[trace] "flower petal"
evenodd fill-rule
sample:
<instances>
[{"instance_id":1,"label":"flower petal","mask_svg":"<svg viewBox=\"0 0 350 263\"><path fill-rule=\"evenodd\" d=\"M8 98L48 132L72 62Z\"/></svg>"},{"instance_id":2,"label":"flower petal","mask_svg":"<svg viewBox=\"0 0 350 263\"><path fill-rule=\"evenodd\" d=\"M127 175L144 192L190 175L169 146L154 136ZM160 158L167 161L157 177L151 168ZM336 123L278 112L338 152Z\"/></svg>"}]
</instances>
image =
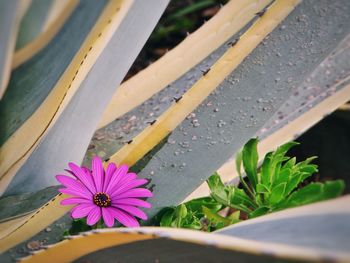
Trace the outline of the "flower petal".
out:
<instances>
[{"instance_id":1,"label":"flower petal","mask_svg":"<svg viewBox=\"0 0 350 263\"><path fill-rule=\"evenodd\" d=\"M56 175L56 179L62 184L68 188L80 193L81 193L82 196L86 196L88 199L91 194L91 193L81 182L74 179L68 176L62 175Z\"/></svg>"},{"instance_id":2,"label":"flower petal","mask_svg":"<svg viewBox=\"0 0 350 263\"><path fill-rule=\"evenodd\" d=\"M106 171L103 187L103 192L105 192L115 171L116 171L117 167L114 163L109 163L107 168Z\"/></svg>"},{"instance_id":3,"label":"flower petal","mask_svg":"<svg viewBox=\"0 0 350 263\"><path fill-rule=\"evenodd\" d=\"M109 207L107 208L102 208L102 213L103 219L107 227L113 227L114 223L114 218L109 211Z\"/></svg>"},{"instance_id":4,"label":"flower petal","mask_svg":"<svg viewBox=\"0 0 350 263\"><path fill-rule=\"evenodd\" d=\"M153 195L151 191L147 189L143 188L133 188L135 189L131 189L119 195L113 197L116 198L121 199L125 198L136 197L152 197Z\"/></svg>"},{"instance_id":5,"label":"flower petal","mask_svg":"<svg viewBox=\"0 0 350 263\"><path fill-rule=\"evenodd\" d=\"M134 173L128 173L121 177L120 178L120 179L114 183L114 186L110 188L108 194L111 195L118 189L122 186L131 181L135 180L137 177L138 176Z\"/></svg>"},{"instance_id":6,"label":"flower petal","mask_svg":"<svg viewBox=\"0 0 350 263\"><path fill-rule=\"evenodd\" d=\"M91 199L79 198L74 197L72 198L67 198L61 201L60 204L62 205L66 205L83 204L93 204L92 200Z\"/></svg>"},{"instance_id":7,"label":"flower petal","mask_svg":"<svg viewBox=\"0 0 350 263\"><path fill-rule=\"evenodd\" d=\"M119 183L119 187L112 190L113 191L111 195L112 197L122 193L130 189L140 186L145 185L149 181L145 179L135 179L130 181L129 181L123 184Z\"/></svg>"},{"instance_id":8,"label":"flower petal","mask_svg":"<svg viewBox=\"0 0 350 263\"><path fill-rule=\"evenodd\" d=\"M71 211L71 216L74 218L81 218L85 217L89 214L91 210L95 208L97 206L90 204L82 204L75 206Z\"/></svg>"},{"instance_id":9,"label":"flower petal","mask_svg":"<svg viewBox=\"0 0 350 263\"><path fill-rule=\"evenodd\" d=\"M68 164L74 175L75 176L88 188L91 193L96 193L96 188L93 181L91 174L89 172L85 171L74 163L70 163Z\"/></svg>"},{"instance_id":10,"label":"flower petal","mask_svg":"<svg viewBox=\"0 0 350 263\"><path fill-rule=\"evenodd\" d=\"M128 166L126 165L121 165L120 167L116 169L116 170L112 176L112 177L105 191L107 193L109 193L110 190L114 188L114 186L118 184L118 183L121 179L126 174L128 170Z\"/></svg>"},{"instance_id":11,"label":"flower petal","mask_svg":"<svg viewBox=\"0 0 350 263\"><path fill-rule=\"evenodd\" d=\"M92 161L92 172L93 178L96 188L97 192L101 192L103 191L104 173L104 169L102 164L102 160L97 156L95 156Z\"/></svg>"},{"instance_id":12,"label":"flower petal","mask_svg":"<svg viewBox=\"0 0 350 263\"><path fill-rule=\"evenodd\" d=\"M129 181L133 180L137 178L137 174L135 173L128 173L123 177L121 178L120 183L123 184Z\"/></svg>"},{"instance_id":13,"label":"flower petal","mask_svg":"<svg viewBox=\"0 0 350 263\"><path fill-rule=\"evenodd\" d=\"M117 209L123 210L134 216L135 216L143 220L147 220L148 217L147 216L143 211L136 207L128 205L116 205L112 207L114 207L119 208Z\"/></svg>"},{"instance_id":14,"label":"flower petal","mask_svg":"<svg viewBox=\"0 0 350 263\"><path fill-rule=\"evenodd\" d=\"M119 199L118 197L114 199L112 199L112 205L130 205L142 207L147 208L151 208L151 204L145 201L135 198L129 198Z\"/></svg>"},{"instance_id":15,"label":"flower petal","mask_svg":"<svg viewBox=\"0 0 350 263\"><path fill-rule=\"evenodd\" d=\"M92 194L88 191L85 192L77 191L71 188L62 188L58 190L60 192L64 194L70 195L74 197L79 197L89 199L93 200L92 199Z\"/></svg>"},{"instance_id":16,"label":"flower petal","mask_svg":"<svg viewBox=\"0 0 350 263\"><path fill-rule=\"evenodd\" d=\"M108 209L111 215L118 221L123 225L127 227L138 227L140 226L138 222L134 217L127 213L118 209L113 207L109 207Z\"/></svg>"},{"instance_id":17,"label":"flower petal","mask_svg":"<svg viewBox=\"0 0 350 263\"><path fill-rule=\"evenodd\" d=\"M88 215L87 220L87 224L91 226L97 223L101 217L101 208L96 206L94 206L93 210L92 208Z\"/></svg>"}]
</instances>

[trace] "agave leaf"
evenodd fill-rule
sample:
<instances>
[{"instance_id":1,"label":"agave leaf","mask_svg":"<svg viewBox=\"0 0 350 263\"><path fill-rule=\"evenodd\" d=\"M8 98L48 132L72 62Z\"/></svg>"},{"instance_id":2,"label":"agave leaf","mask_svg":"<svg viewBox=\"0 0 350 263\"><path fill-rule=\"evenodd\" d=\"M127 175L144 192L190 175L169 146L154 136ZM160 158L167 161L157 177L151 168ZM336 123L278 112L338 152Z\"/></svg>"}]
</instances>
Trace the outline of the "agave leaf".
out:
<instances>
[{"instance_id":1,"label":"agave leaf","mask_svg":"<svg viewBox=\"0 0 350 263\"><path fill-rule=\"evenodd\" d=\"M318 253L326 254L331 253L335 256L343 254L348 261L349 255L348 251L350 247L348 242L346 242L350 233L350 210L349 208L350 196L348 195L333 200L325 201L304 206L285 210L263 216L233 225L218 231L221 234L267 243L278 243L282 245L300 247L304 249L312 249Z\"/></svg>"},{"instance_id":2,"label":"agave leaf","mask_svg":"<svg viewBox=\"0 0 350 263\"><path fill-rule=\"evenodd\" d=\"M0 4L0 99L2 99L4 93L7 87L10 76L11 62L15 46L20 21L22 17L29 5L29 1L14 0L12 1L1 1Z\"/></svg>"},{"instance_id":3,"label":"agave leaf","mask_svg":"<svg viewBox=\"0 0 350 263\"><path fill-rule=\"evenodd\" d=\"M270 120L260 130L256 135L263 139L259 142L259 156L262 156L276 147L280 145L296 138L315 124L347 101L350 90L350 79L348 75L343 73L350 71L350 35L348 35L335 49L313 72L298 88L289 99ZM238 176L232 167L235 167L235 162L233 157L219 169L219 171L224 181L227 182ZM194 198L205 195L208 191L206 185L202 184L200 188L191 194L188 198ZM279 82L280 78L276 78L276 82ZM264 103L264 99L258 102Z\"/></svg>"},{"instance_id":4,"label":"agave leaf","mask_svg":"<svg viewBox=\"0 0 350 263\"><path fill-rule=\"evenodd\" d=\"M345 261L349 257L329 252L320 255L319 251L311 248L307 249L290 246L283 246L285 252L281 253L282 246L261 242L253 242L249 240L236 238L215 233L206 233L201 231L197 231L181 229L171 229L155 227L154 228L120 229L106 229L82 234L70 239L60 242L49 247L32 255L22 259L25 262L32 262L36 260L42 262L47 262L51 259L53 254L59 262L98 262L99 260L105 262L113 262L117 258L123 262L152 262L156 259L162 262L184 262L188 261L197 262L216 262L219 260L225 262L231 262L233 258L239 262L281 262L316 261L323 256L341 261ZM67 253L72 250L76 253ZM104 241L98 246L100 240ZM267 255L266 251L272 252ZM290 259L292 254L294 259ZM244 246L244 252L241 251ZM136 251L140 253L131 253Z\"/></svg>"},{"instance_id":5,"label":"agave leaf","mask_svg":"<svg viewBox=\"0 0 350 263\"><path fill-rule=\"evenodd\" d=\"M157 202L169 206L179 203L216 170L240 148L242 144L255 134L291 94L292 88L301 85L304 79L312 72L349 32L349 28L342 27L344 19L350 19L345 11L350 3L345 1L340 3L347 6L344 10L336 5L330 6L324 2L318 4L316 9L324 7L327 11L327 19L323 19L316 13L312 0L301 3L287 19L282 23L281 28L273 31L263 45L259 45L249 57L228 77L222 82L217 91L211 94L201 106L194 112L195 117L184 121L172 134L169 139L178 143L187 142L190 150L176 156L173 152L180 151L178 144L166 144L148 164L140 174L146 178L153 170L152 181L155 185L154 191L155 197L150 201L155 205L149 212L150 217L158 211ZM280 49L296 51L292 53L286 52L281 57L265 55ZM301 47L312 40L314 44L312 54ZM260 98L264 101L273 101L275 107L259 105ZM307 24L297 22L299 16L305 16L307 20ZM253 67L255 61L260 61L263 66ZM266 17L275 4L274 3L262 18ZM195 141L190 140L195 134L199 138ZM214 114L212 109L217 106L219 111ZM278 90L278 101L277 98L272 90ZM300 63L300 57L309 58ZM194 118L199 125L193 125ZM283 68L279 64L288 65ZM211 108L208 104L216 105ZM274 80L279 77L278 83ZM286 34L288 39L284 41Z\"/></svg>"},{"instance_id":6,"label":"agave leaf","mask_svg":"<svg viewBox=\"0 0 350 263\"><path fill-rule=\"evenodd\" d=\"M164 113L160 116L154 124L147 128L133 139L131 144L125 146L116 153L110 157L110 161L121 163L133 164L154 147L177 126L212 92L229 73L238 66L241 61L248 55L259 42L263 40L263 35L258 34L258 37L253 40L255 41L250 41L250 36L254 34L264 26L258 23L250 29L240 39L241 42L228 50L225 53L211 68L209 73L204 75L174 104ZM227 63L227 61L232 61L232 63ZM271 30L273 29L274 25L272 25Z\"/></svg>"},{"instance_id":7,"label":"agave leaf","mask_svg":"<svg viewBox=\"0 0 350 263\"><path fill-rule=\"evenodd\" d=\"M0 153L0 177L2 182L5 177L10 177L14 175L15 171L9 176L5 175L11 173L10 169L19 170L13 167L25 158L28 152L34 148L45 131L60 107L64 107L61 103L70 96L65 96L67 91L68 86L75 74L79 64L85 53L73 59L73 57L92 28L105 5L107 1L101 1L97 4L92 1L82 1L73 14L57 36L52 40L48 46L24 65L12 72L12 77L9 84L9 88L0 103L0 116L3 122L0 128L0 142L1 146ZM86 52L90 46L82 47L81 53ZM74 64L64 74L64 72L71 62ZM86 42L92 42L88 38ZM74 94L74 89L70 91ZM5 191L2 187L1 192ZM54 59L55 63L51 63Z\"/></svg>"},{"instance_id":8,"label":"agave leaf","mask_svg":"<svg viewBox=\"0 0 350 263\"><path fill-rule=\"evenodd\" d=\"M153 147L173 129L199 104L204 100L207 95L216 88L219 83L224 80L225 76L231 72L264 37L259 33L265 27L263 23L256 22L240 39L240 43L230 49L214 64L209 73L204 75L183 97L179 103L176 103L171 107L158 119L156 123L146 129L133 139L132 143L124 147L110 158L112 162L133 164ZM288 2L285 6L281 5L289 12L295 4L294 1L291 6ZM276 26L276 20L271 24L270 31ZM277 9L280 9L279 5L271 11L278 13ZM255 41L250 41L252 35L256 35ZM285 13L280 13L280 20L284 17ZM267 20L271 19L271 16L263 16ZM226 63L232 59L233 63ZM232 84L226 81L226 85ZM191 123L196 127L199 125ZM174 113L177 109L177 114Z\"/></svg>"},{"instance_id":9,"label":"agave leaf","mask_svg":"<svg viewBox=\"0 0 350 263\"><path fill-rule=\"evenodd\" d=\"M58 186L53 186L34 193L29 193L18 195L9 196L4 198L0 199L0 222L8 220L13 217L17 217L35 211L39 207L45 204L49 200L53 198L57 194Z\"/></svg>"},{"instance_id":10,"label":"agave leaf","mask_svg":"<svg viewBox=\"0 0 350 263\"><path fill-rule=\"evenodd\" d=\"M151 4L143 2L125 2L118 9L123 16L121 21L117 19L110 21L105 28L110 30L108 35L105 30L105 36L98 37L95 43L100 44L103 49L80 86L78 91L73 97L51 128L27 161L21 168L7 190L8 194L20 191L33 191L56 183L54 176L70 161L81 162L99 119L114 89L121 81L159 19L167 4L168 0L158 0ZM43 158L46 158L46 162L40 164L40 172L36 168ZM83 120L79 113L84 112L88 118ZM111 54L119 54L118 59ZM18 190L19 184L24 186ZM72 129L72 127L79 127L79 129ZM100 88L96 89L97 82ZM52 152L52 148L57 150ZM104 39L105 43L101 44Z\"/></svg>"},{"instance_id":11,"label":"agave leaf","mask_svg":"<svg viewBox=\"0 0 350 263\"><path fill-rule=\"evenodd\" d=\"M53 3L53 0L32 0L32 1L21 21L17 39L16 44L16 50L21 48L26 45L30 42L42 32L45 26L48 13Z\"/></svg>"},{"instance_id":12,"label":"agave leaf","mask_svg":"<svg viewBox=\"0 0 350 263\"><path fill-rule=\"evenodd\" d=\"M129 80L123 83L116 91L103 115L99 127L103 127L142 103L153 95L166 87L176 80L209 55L231 38L232 41L236 40L232 37L237 33L254 18L256 13L260 11L269 4L272 0L236 0L234 1L229 1L218 13L195 32L191 34L182 42L178 46L171 50L161 58ZM194 78L194 73L191 73L186 82ZM207 60L206 65L213 64ZM185 84L181 83L180 87Z\"/></svg>"},{"instance_id":13,"label":"agave leaf","mask_svg":"<svg viewBox=\"0 0 350 263\"><path fill-rule=\"evenodd\" d=\"M13 56L12 63L12 70L13 70L34 56L48 44L56 35L62 27L77 6L79 2L78 0L50 0L46 1L40 0L33 0L32 4L22 20L19 35L16 46L16 51ZM23 44L19 42L24 42Z\"/></svg>"},{"instance_id":14,"label":"agave leaf","mask_svg":"<svg viewBox=\"0 0 350 263\"><path fill-rule=\"evenodd\" d=\"M45 222L48 222L48 218L52 219L54 217L50 214L46 214L46 211L45 213L46 217L41 217L40 220L42 221L37 221L36 222L37 218L33 218L35 219L29 221L28 224L23 227L22 226L22 231L23 229L29 230L33 232L30 233L34 233L42 226L39 226L39 224L43 225L47 223ZM17 235L17 237L22 237L23 236L23 232L19 231L16 231L12 237L12 238ZM48 207L53 208L55 208L59 207L58 202L57 204L55 199L55 205L51 206ZM331 15L332 19L335 19L335 17ZM175 187L177 185L172 184L172 186L174 186ZM28 229L28 225L31 227ZM337 39L333 40L336 41L337 41ZM9 240L5 240L3 241L7 241ZM244 126L243 124L242 128ZM154 166L157 167L159 166ZM332 31L331 29L330 31ZM328 51L328 48L327 49ZM249 85L248 86L249 88Z\"/></svg>"}]
</instances>

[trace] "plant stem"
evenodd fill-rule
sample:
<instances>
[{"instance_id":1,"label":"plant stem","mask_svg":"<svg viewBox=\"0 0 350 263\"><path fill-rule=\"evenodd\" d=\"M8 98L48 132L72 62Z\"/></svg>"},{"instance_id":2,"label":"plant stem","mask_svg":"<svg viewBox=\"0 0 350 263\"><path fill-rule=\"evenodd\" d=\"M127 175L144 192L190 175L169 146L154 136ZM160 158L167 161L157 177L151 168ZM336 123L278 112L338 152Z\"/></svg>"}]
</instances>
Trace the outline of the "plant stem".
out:
<instances>
[{"instance_id":1,"label":"plant stem","mask_svg":"<svg viewBox=\"0 0 350 263\"><path fill-rule=\"evenodd\" d=\"M253 192L246 183L243 179L244 178L240 175L242 174L239 174L239 177L242 184L245 189L250 197L251 197L252 201L258 206L257 202L256 201L255 196Z\"/></svg>"}]
</instances>

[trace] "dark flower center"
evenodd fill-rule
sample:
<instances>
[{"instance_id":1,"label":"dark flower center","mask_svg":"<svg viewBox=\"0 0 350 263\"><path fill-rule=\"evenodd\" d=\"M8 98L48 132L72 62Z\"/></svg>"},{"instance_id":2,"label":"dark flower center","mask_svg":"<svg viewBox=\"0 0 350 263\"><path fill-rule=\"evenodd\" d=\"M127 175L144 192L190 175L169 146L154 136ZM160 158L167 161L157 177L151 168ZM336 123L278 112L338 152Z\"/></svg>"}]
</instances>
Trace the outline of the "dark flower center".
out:
<instances>
[{"instance_id":1,"label":"dark flower center","mask_svg":"<svg viewBox=\"0 0 350 263\"><path fill-rule=\"evenodd\" d=\"M111 202L109 195L105 193L99 192L94 195L93 200L94 204L95 204L100 207L106 207L110 206Z\"/></svg>"}]
</instances>

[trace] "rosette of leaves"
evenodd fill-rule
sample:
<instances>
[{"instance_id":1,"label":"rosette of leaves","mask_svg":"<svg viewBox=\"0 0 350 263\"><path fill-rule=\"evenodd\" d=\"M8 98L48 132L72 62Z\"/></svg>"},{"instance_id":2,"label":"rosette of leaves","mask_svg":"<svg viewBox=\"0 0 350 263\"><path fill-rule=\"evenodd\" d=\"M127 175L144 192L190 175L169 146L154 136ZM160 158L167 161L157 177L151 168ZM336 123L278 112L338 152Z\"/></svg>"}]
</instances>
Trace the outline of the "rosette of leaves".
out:
<instances>
[{"instance_id":1,"label":"rosette of leaves","mask_svg":"<svg viewBox=\"0 0 350 263\"><path fill-rule=\"evenodd\" d=\"M218 213L227 207L216 200L212 197L203 197L201 198L197 198L177 206L164 208L155 218L159 225L163 227L189 228L211 232L222 228L240 221L239 218L240 214L239 210L225 217Z\"/></svg>"},{"instance_id":2,"label":"rosette of leaves","mask_svg":"<svg viewBox=\"0 0 350 263\"><path fill-rule=\"evenodd\" d=\"M167 227L188 228L202 230L211 232L232 224L239 222L241 217L241 212L251 218L263 215L268 213L337 197L342 194L345 187L343 180L328 181L324 183L317 182L313 182L303 187L299 187L304 181L318 171L317 165L310 163L317 157L310 157L303 161L297 163L296 158L286 156L289 149L299 143L295 142L289 142L266 154L261 166L262 167L258 167L258 154L257 150L258 138L253 138L248 141L240 152L236 155L236 165L241 184L239 186L233 185L225 185L217 173L213 174L207 181L211 193L209 197L204 197L192 200L174 207L166 207L156 216L155 220L158 221L160 226ZM220 212L227 208L232 208L235 212L225 216ZM241 171L242 164L247 178L243 178Z\"/></svg>"},{"instance_id":3,"label":"rosette of leaves","mask_svg":"<svg viewBox=\"0 0 350 263\"><path fill-rule=\"evenodd\" d=\"M310 163L317 157L311 157L301 162L297 162L295 157L291 158L285 155L289 149L299 143L295 142L289 142L277 148L277 150L267 153L260 168L258 168L258 154L257 149L258 139L254 138L245 143L242 151L237 154L236 159L237 168L242 187L231 185L224 185L217 174L213 175L207 180L211 193L211 197L221 204L225 206L234 208L246 213L250 219L252 218L276 211L337 197L342 194L345 186L342 180L327 181L323 183L319 182L313 182L303 187L299 187L303 182L317 171L317 165ZM242 177L241 170L242 163L246 176L247 181Z\"/></svg>"}]
</instances>

